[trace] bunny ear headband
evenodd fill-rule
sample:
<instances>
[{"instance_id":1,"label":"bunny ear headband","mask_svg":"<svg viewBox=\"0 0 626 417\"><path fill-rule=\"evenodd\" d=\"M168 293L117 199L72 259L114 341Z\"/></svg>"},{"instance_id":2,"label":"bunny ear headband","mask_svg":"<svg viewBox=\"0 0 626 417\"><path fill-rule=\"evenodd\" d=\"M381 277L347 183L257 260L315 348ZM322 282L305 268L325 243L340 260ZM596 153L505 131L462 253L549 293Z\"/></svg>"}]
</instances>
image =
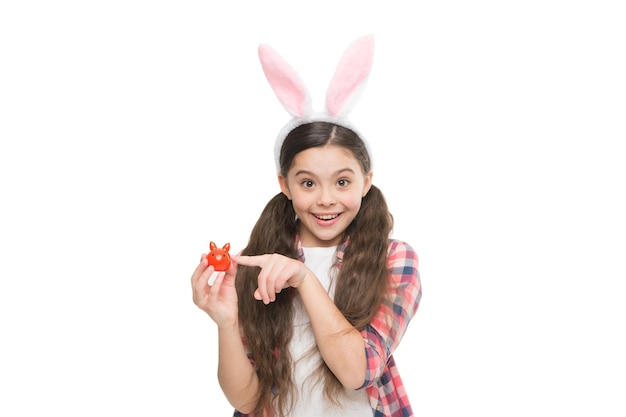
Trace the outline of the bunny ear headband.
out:
<instances>
[{"instance_id":1,"label":"bunny ear headband","mask_svg":"<svg viewBox=\"0 0 626 417\"><path fill-rule=\"evenodd\" d=\"M365 144L371 159L372 155L368 144L347 120L347 115L357 100L370 74L373 60L374 44L374 38L371 34L353 41L345 51L337 66L326 93L326 107L324 113L313 112L309 93L305 85L295 70L275 51L267 44L260 45L258 51L260 61L267 80L281 103L293 117L280 132L276 140L274 152L277 171L280 171L279 158L283 142L290 131L300 125L316 121L326 121L348 128L356 132Z\"/></svg>"}]
</instances>

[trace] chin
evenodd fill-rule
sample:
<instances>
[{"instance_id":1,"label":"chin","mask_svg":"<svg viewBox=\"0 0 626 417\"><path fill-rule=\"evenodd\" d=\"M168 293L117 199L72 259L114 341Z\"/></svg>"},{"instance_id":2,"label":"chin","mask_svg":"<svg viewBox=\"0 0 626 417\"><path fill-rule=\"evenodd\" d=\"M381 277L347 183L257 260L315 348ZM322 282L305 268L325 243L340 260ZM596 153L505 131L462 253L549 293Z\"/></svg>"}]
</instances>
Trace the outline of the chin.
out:
<instances>
[{"instance_id":1,"label":"chin","mask_svg":"<svg viewBox=\"0 0 626 417\"><path fill-rule=\"evenodd\" d=\"M339 244L340 242L340 235L334 235L330 236L326 235L327 236L315 236L315 238L321 246L335 246Z\"/></svg>"}]
</instances>

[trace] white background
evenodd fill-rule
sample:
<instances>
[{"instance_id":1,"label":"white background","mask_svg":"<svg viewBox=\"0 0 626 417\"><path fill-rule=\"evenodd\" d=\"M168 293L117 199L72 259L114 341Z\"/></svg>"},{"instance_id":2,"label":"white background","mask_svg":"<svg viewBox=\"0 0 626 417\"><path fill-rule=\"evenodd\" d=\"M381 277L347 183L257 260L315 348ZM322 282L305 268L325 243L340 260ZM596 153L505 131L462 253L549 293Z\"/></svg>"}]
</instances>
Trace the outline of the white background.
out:
<instances>
[{"instance_id":1,"label":"white background","mask_svg":"<svg viewBox=\"0 0 626 417\"><path fill-rule=\"evenodd\" d=\"M396 220L395 237L410 242L420 253L424 300L396 355L416 416L626 416L626 360L624 287L626 242L625 200L626 18L619 1L398 1L232 2L127 0L123 1L5 1L0 7L0 416L229 416L232 411L216 383L216 325L192 304L189 277L211 240L241 250L263 206L277 191L272 153L274 137L288 117L265 81L255 51L260 42L269 42L298 70L313 94L315 108L322 109L325 87L345 46L359 36L373 32L377 41L374 70L352 118L374 148L375 182L385 193Z\"/></svg>"}]
</instances>

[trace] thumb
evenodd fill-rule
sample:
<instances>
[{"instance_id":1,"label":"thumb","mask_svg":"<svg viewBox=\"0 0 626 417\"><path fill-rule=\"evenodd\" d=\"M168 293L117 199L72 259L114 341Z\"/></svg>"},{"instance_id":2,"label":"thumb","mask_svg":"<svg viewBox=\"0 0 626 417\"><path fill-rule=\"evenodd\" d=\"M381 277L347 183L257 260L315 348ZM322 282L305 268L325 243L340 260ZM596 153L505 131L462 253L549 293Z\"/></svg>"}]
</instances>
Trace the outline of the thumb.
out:
<instances>
[{"instance_id":1,"label":"thumb","mask_svg":"<svg viewBox=\"0 0 626 417\"><path fill-rule=\"evenodd\" d=\"M225 274L225 279L230 279L234 280L236 276L237 270L237 264L233 259L231 256L231 261L229 267L226 269Z\"/></svg>"}]
</instances>

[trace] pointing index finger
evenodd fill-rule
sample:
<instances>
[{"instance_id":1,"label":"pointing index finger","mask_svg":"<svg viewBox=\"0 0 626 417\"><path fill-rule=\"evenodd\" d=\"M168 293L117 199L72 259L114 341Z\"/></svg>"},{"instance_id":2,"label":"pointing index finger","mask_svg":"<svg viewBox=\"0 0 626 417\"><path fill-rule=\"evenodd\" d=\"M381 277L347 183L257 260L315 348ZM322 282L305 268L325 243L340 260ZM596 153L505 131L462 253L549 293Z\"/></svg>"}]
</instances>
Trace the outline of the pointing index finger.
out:
<instances>
[{"instance_id":1,"label":"pointing index finger","mask_svg":"<svg viewBox=\"0 0 626 417\"><path fill-rule=\"evenodd\" d=\"M250 256L242 255L235 255L231 257L237 264L247 266L252 266L263 267L265 255Z\"/></svg>"}]
</instances>

